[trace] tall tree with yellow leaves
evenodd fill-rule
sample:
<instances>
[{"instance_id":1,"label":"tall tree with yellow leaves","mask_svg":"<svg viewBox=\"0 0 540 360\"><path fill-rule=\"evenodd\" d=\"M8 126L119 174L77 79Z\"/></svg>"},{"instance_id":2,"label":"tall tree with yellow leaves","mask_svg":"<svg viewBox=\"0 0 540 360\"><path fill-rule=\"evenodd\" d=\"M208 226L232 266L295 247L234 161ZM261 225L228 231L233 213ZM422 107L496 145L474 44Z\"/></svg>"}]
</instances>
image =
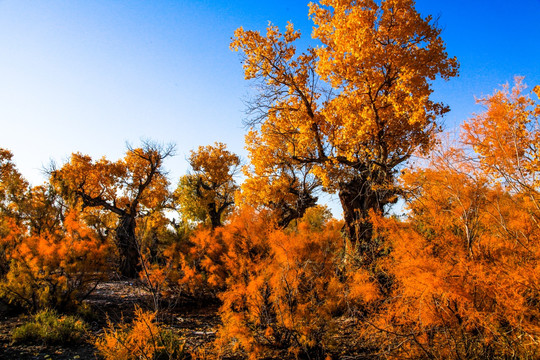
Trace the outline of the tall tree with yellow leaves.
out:
<instances>
[{"instance_id":1,"label":"tall tree with yellow leaves","mask_svg":"<svg viewBox=\"0 0 540 360\"><path fill-rule=\"evenodd\" d=\"M255 169L273 167L284 161L300 166L311 165L310 172L317 177L326 191L338 193L342 204L348 237L354 241L368 241L371 237L371 226L368 219L369 211L383 212L386 205L393 203L399 191L395 184L398 168L417 150L428 151L434 143L434 136L439 130L436 119L448 111L447 107L430 99L432 92L431 81L438 77L446 80L456 75L458 66L456 59L448 57L438 29L430 16L424 18L416 11L412 0L357 1L353 0L321 0L319 4L310 4L310 13L316 26L312 35L323 44L317 48L309 48L304 54L297 54L294 42L301 36L290 23L283 34L274 26L270 25L265 36L255 31L237 30L230 48L244 52L243 64L246 78L258 80L261 91L250 105L253 116L247 143Z\"/></svg>"}]
</instances>

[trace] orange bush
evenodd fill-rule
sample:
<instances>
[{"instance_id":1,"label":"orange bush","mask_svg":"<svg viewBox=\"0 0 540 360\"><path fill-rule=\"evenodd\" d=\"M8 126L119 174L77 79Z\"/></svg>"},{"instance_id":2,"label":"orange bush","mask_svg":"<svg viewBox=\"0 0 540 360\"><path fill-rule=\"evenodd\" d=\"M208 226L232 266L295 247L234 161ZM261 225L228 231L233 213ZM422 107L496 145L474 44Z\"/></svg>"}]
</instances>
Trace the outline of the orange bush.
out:
<instances>
[{"instance_id":1,"label":"orange bush","mask_svg":"<svg viewBox=\"0 0 540 360\"><path fill-rule=\"evenodd\" d=\"M415 190L409 206L411 212L407 222L381 218L376 221L378 234L389 241L393 249L390 257L385 260L385 266L394 278L394 286L383 311L373 324L381 331L380 343L392 351L389 357L399 359L436 358L455 359L518 358L531 359L540 357L540 334L538 302L540 298L540 229L535 221L540 214L527 193L509 193L500 185L487 181L485 173L472 164L462 161L465 157L458 151L453 150L436 157L431 167L410 173L405 178L411 188Z\"/></svg>"},{"instance_id":2,"label":"orange bush","mask_svg":"<svg viewBox=\"0 0 540 360\"><path fill-rule=\"evenodd\" d=\"M99 240L93 231L80 222L75 212L70 212L65 217L62 228L50 229L39 234L27 234L25 229L18 227L12 227L9 235L0 240L6 251L5 255L8 262L8 271L0 282L0 293L10 301L16 303L33 310L46 307L55 308L64 308L87 296L106 275L108 253L109 249L108 245Z\"/></svg>"},{"instance_id":3,"label":"orange bush","mask_svg":"<svg viewBox=\"0 0 540 360\"><path fill-rule=\"evenodd\" d=\"M345 315L352 316L360 309L365 310L380 298L378 287L369 272L358 267L345 253L344 239L341 233L342 223L331 220L327 210L317 207L308 210L302 221L293 224L286 230L280 230L270 214L250 208L242 208L235 213L223 227L213 229L198 229L190 239L191 247L181 250L178 245L172 246L163 253L169 259L165 266L155 266L151 272L152 281L159 284L166 295L190 295L195 297L218 296L222 301L221 313L223 325L219 332L218 349L232 344L246 352L253 358L276 352L284 354L307 355L317 358L338 350L339 327Z\"/></svg>"},{"instance_id":4,"label":"orange bush","mask_svg":"<svg viewBox=\"0 0 540 360\"><path fill-rule=\"evenodd\" d=\"M221 313L223 325L219 332L218 349L232 344L246 352L253 358L276 352L284 354L307 355L317 358L338 350L339 339L335 341L344 315L351 316L360 309L365 310L380 298L378 287L369 272L358 267L345 252L344 239L341 233L342 223L330 219L328 211L322 207L308 209L303 219L284 230L279 229L270 213L245 207L233 214L225 225L214 230L201 228L193 233L190 239L190 247L182 250L177 243L163 252L167 260L167 265L154 265L150 275L153 283L158 283L165 295L188 295L198 298L216 296L222 301Z\"/></svg>"},{"instance_id":5,"label":"orange bush","mask_svg":"<svg viewBox=\"0 0 540 360\"><path fill-rule=\"evenodd\" d=\"M268 214L258 212L252 209L246 209L232 215L229 221L225 226L212 229L201 227L192 233L187 244L172 243L162 254L166 260L166 265L155 264L151 267L150 276L153 282L162 284L162 292L167 296L185 296L197 298L211 298L216 299L218 293L224 290L231 281L234 275L246 268L246 261L250 262L264 252L264 240L274 226Z\"/></svg>"},{"instance_id":6,"label":"orange bush","mask_svg":"<svg viewBox=\"0 0 540 360\"><path fill-rule=\"evenodd\" d=\"M296 229L288 232L274 229L263 231L255 226L233 222L224 228L226 241L229 246L223 262L228 275L226 290L219 295L223 302L221 309L223 326L220 330L219 346L231 343L247 352L254 359L278 350L294 356L307 355L313 358L323 358L332 349L333 337L338 334L339 316L358 305L370 303L378 298L378 291L367 272L360 269L348 270L342 256L343 240L340 233L341 223L330 221L318 229L307 221L299 223Z\"/></svg>"},{"instance_id":7,"label":"orange bush","mask_svg":"<svg viewBox=\"0 0 540 360\"><path fill-rule=\"evenodd\" d=\"M104 334L96 339L95 344L98 350L105 360L110 360L162 359L175 360L187 358L184 348L184 341L177 335L172 332L165 329L155 322L156 313L146 312L139 308L135 309L135 319L131 325L122 323L115 327L112 323L109 323L109 328L105 330Z\"/></svg>"}]
</instances>

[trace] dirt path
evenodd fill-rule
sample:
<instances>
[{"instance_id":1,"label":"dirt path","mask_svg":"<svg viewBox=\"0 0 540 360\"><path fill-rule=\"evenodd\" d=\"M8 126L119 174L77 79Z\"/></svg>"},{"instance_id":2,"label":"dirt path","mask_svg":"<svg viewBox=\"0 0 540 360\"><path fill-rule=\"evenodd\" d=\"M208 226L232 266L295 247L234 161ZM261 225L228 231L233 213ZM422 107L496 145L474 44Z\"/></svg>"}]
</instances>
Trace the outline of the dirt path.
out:
<instances>
[{"instance_id":1,"label":"dirt path","mask_svg":"<svg viewBox=\"0 0 540 360\"><path fill-rule=\"evenodd\" d=\"M122 320L130 322L136 305L140 306L144 309L152 310L152 297L139 282L115 281L100 284L86 301L93 309L92 319L88 322L90 327L89 340L103 332L103 328L109 318L113 323ZM46 346L38 344L12 344L10 334L13 329L21 325L26 318L22 315L14 314L4 309L0 309L0 359L13 360L38 360L99 359L94 346L88 343L65 346ZM214 340L216 328L219 324L219 317L217 313L218 305L209 305L203 306L196 304L183 303L160 310L159 320L162 324L183 335L186 339L189 350L207 346Z\"/></svg>"}]
</instances>

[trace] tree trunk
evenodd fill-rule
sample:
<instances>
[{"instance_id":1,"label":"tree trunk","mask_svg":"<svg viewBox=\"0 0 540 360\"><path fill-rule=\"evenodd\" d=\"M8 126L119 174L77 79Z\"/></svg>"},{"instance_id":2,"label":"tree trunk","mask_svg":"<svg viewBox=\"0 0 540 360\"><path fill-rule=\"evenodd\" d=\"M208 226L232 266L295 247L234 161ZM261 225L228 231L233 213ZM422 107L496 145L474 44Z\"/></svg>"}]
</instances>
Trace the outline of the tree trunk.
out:
<instances>
[{"instance_id":1,"label":"tree trunk","mask_svg":"<svg viewBox=\"0 0 540 360\"><path fill-rule=\"evenodd\" d=\"M372 236L372 226L369 220L369 211L372 210L376 212L382 210L377 201L376 193L371 190L370 184L364 182L359 179L354 179L348 183L344 184L339 192L340 201L343 209L345 224L345 231L348 238L353 242L357 244L369 242Z\"/></svg>"},{"instance_id":2,"label":"tree trunk","mask_svg":"<svg viewBox=\"0 0 540 360\"><path fill-rule=\"evenodd\" d=\"M294 195L297 195L297 199L292 205L287 203L286 201L282 201L276 205L279 215L278 226L283 229L287 227L293 220L302 218L307 210L308 209L315 206L317 203L318 198L312 195L308 192L302 192Z\"/></svg>"},{"instance_id":3,"label":"tree trunk","mask_svg":"<svg viewBox=\"0 0 540 360\"><path fill-rule=\"evenodd\" d=\"M377 179L373 174L369 179L360 175L349 182L341 184L339 194L340 201L343 209L345 224L344 228L347 236L360 252L370 258L374 258L377 251L372 241L373 233L373 226L370 220L370 210L377 214L382 214L386 205L395 202L396 198L396 191L391 182L379 181L383 184L374 183ZM381 176L382 180L387 177Z\"/></svg>"},{"instance_id":4,"label":"tree trunk","mask_svg":"<svg viewBox=\"0 0 540 360\"><path fill-rule=\"evenodd\" d=\"M116 231L116 241L120 257L119 270L122 276L129 278L136 278L141 270L140 255L135 234L135 228L136 224L134 215L126 214L121 216Z\"/></svg>"},{"instance_id":5,"label":"tree trunk","mask_svg":"<svg viewBox=\"0 0 540 360\"><path fill-rule=\"evenodd\" d=\"M222 211L216 210L216 206L215 203L212 203L208 204L208 215L210 219L211 223L211 226L212 230L222 226L221 219L221 215Z\"/></svg>"}]
</instances>

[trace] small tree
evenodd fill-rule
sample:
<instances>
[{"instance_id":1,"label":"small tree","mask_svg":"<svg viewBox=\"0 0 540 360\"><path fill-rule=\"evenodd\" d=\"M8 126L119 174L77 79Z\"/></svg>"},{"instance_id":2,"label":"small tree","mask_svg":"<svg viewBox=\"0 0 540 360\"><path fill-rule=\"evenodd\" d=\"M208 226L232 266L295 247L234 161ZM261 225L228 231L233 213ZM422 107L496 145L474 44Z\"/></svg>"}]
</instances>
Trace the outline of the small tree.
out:
<instances>
[{"instance_id":1,"label":"small tree","mask_svg":"<svg viewBox=\"0 0 540 360\"><path fill-rule=\"evenodd\" d=\"M141 148L129 148L124 158L114 162L108 160L104 158L94 162L89 156L78 154L73 154L69 162L63 165L60 169L51 171L51 182L59 191L62 195L72 203L81 203L83 208L99 208L115 214L118 218L115 233L116 244L119 251L120 259L119 270L122 275L131 278L136 277L140 269L140 254L136 238L136 221L145 209L154 209L163 207L168 199L168 182L163 169L163 161L174 153L174 146L170 145L164 148L146 141Z\"/></svg>"},{"instance_id":2,"label":"small tree","mask_svg":"<svg viewBox=\"0 0 540 360\"><path fill-rule=\"evenodd\" d=\"M189 220L202 221L209 221L212 230L221 225L224 218L234 204L234 197L238 187L235 182L234 177L238 172L240 164L240 158L235 154L228 151L224 143L215 143L214 145L200 146L197 151L192 151L188 160L193 172L181 178L175 194L176 201L183 216Z\"/></svg>"}]
</instances>

